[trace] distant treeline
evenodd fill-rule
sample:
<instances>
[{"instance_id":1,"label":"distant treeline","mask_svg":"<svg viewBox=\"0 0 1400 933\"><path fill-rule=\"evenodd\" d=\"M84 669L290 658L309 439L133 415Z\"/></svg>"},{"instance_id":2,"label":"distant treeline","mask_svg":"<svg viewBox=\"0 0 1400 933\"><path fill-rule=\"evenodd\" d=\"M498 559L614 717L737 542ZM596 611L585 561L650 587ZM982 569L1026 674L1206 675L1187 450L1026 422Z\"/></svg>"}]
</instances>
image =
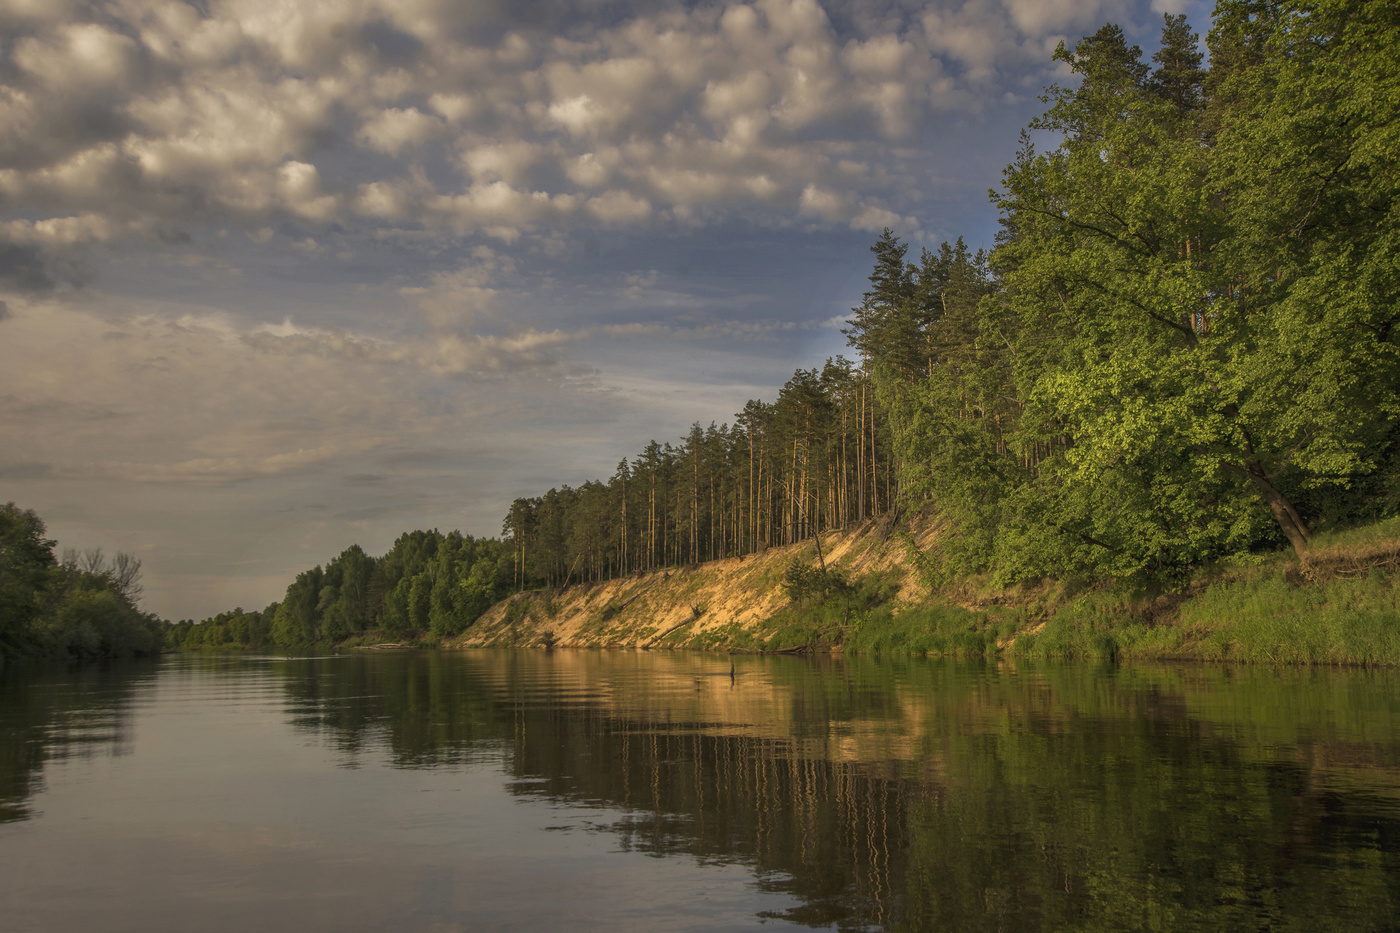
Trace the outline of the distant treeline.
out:
<instances>
[{"instance_id":1,"label":"distant treeline","mask_svg":"<svg viewBox=\"0 0 1400 933\"><path fill-rule=\"evenodd\" d=\"M429 633L440 637L458 633L510 590L511 567L508 548L496 539L477 539L454 531L446 535L434 530L402 534L387 553L377 558L367 555L359 545L352 545L324 567L317 566L296 576L283 598L260 611L246 612L240 608L197 623L187 619L173 624L168 636L172 648L233 646L295 648L342 640L350 635L373 630L395 638L410 633Z\"/></svg>"},{"instance_id":2,"label":"distant treeline","mask_svg":"<svg viewBox=\"0 0 1400 933\"><path fill-rule=\"evenodd\" d=\"M372 627L450 632L471 622L490 600L510 590L592 580L761 550L898 509L932 503L946 529L929 564L949 576L989 571L1001 584L1045 577L1173 578L1207 561L1285 545L1303 553L1315 531L1395 514L1400 505L1400 215L1400 5L1379 0L1221 0L1208 39L1209 69L1185 16L1165 17L1160 50L1147 62L1114 24L1053 55L1078 78L1075 88L1051 87L993 198L1002 222L994 250L972 252L960 240L916 257L889 229L876 241L870 285L846 330L855 357L796 372L772 404L751 400L730 424L695 426L678 444L652 442L607 478L514 501L503 524L504 543L415 531L377 562L353 547L326 568L299 575L282 604L216 621L218 629L288 646ZM1048 133L1055 148L1037 153L1030 130Z\"/></svg>"},{"instance_id":3,"label":"distant treeline","mask_svg":"<svg viewBox=\"0 0 1400 933\"><path fill-rule=\"evenodd\" d=\"M11 502L0 506L0 659L27 656L62 658L126 657L156 653L163 647L167 625L163 620L136 607L141 594L141 560L122 552L110 561L99 548L80 553L70 547L57 558L54 553L55 541L47 539L44 522L31 510L22 510Z\"/></svg>"}]
</instances>

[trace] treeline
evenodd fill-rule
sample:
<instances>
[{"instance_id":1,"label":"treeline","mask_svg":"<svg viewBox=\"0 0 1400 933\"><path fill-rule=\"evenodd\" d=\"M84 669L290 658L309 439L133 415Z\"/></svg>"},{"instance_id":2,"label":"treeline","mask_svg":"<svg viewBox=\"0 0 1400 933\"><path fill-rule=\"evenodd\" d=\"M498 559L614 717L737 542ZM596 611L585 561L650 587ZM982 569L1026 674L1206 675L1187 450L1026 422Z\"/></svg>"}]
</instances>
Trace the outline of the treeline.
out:
<instances>
[{"instance_id":1,"label":"treeline","mask_svg":"<svg viewBox=\"0 0 1400 933\"><path fill-rule=\"evenodd\" d=\"M56 542L46 538L45 524L33 510L22 510L12 502L0 506L0 659L33 656L60 658L110 658L146 655L158 652L164 645L166 623L154 615L137 608L142 591L140 560L124 552L109 560L100 548L80 553L69 547L57 558L54 553Z\"/></svg>"},{"instance_id":2,"label":"treeline","mask_svg":"<svg viewBox=\"0 0 1400 933\"><path fill-rule=\"evenodd\" d=\"M845 330L859 360L828 359L821 369L797 370L772 403L751 399L731 424L694 426L678 444L650 442L636 458L621 461L611 479L551 490L539 497L516 499L504 522L503 534L513 544L518 586L557 585L753 553L882 514L900 505L906 476L900 465L888 401L881 396L882 370L896 360L917 375L934 371L943 335L935 309L972 306L995 289L985 253L971 252L962 240L922 254L917 265L906 262L908 247L887 231L873 248L877 260L870 287Z\"/></svg>"},{"instance_id":3,"label":"treeline","mask_svg":"<svg viewBox=\"0 0 1400 933\"><path fill-rule=\"evenodd\" d=\"M371 557L354 544L328 563L301 573L289 586L283 599L259 611L245 612L241 607L199 622L184 619L170 627L167 641L180 650L229 646L293 649L343 640L352 635L373 630L388 638L425 633L442 638L459 632L510 591L513 569L508 548L496 539L477 539L456 531L446 534L434 530L405 533L383 557Z\"/></svg>"},{"instance_id":4,"label":"treeline","mask_svg":"<svg viewBox=\"0 0 1400 933\"><path fill-rule=\"evenodd\" d=\"M1047 90L1048 110L1028 128L1051 133L1055 148L1037 153L1027 133L994 198L1002 228L991 254L970 253L962 241L916 257L888 229L875 245L871 283L846 332L859 361L829 360L822 370L798 371L771 405L751 401L729 426L694 427L679 446L651 444L610 478L515 501L504 523L520 587L592 579L746 553L910 504L933 502L947 526L935 563L949 575L990 570L1004 583L1051 575L1172 576L1204 561L1285 544L1302 552L1317 529L1393 514L1400 502L1396 321L1400 311L1396 192L1400 133L1400 6L1374 0L1226 1L1216 7L1208 69L1185 16L1165 17L1161 47L1148 63L1113 24L1054 56L1074 71L1077 85Z\"/></svg>"},{"instance_id":5,"label":"treeline","mask_svg":"<svg viewBox=\"0 0 1400 933\"><path fill-rule=\"evenodd\" d=\"M636 458L622 460L610 479L550 490L540 497L516 499L503 523L504 537L511 543L516 586L561 585L745 554L803 539L825 528L842 527L890 508L899 496L900 479L896 473L887 421L881 415L868 369L837 356L819 369L800 370L784 385L775 402L749 401L731 424L695 426L679 444L650 442Z\"/></svg>"}]
</instances>

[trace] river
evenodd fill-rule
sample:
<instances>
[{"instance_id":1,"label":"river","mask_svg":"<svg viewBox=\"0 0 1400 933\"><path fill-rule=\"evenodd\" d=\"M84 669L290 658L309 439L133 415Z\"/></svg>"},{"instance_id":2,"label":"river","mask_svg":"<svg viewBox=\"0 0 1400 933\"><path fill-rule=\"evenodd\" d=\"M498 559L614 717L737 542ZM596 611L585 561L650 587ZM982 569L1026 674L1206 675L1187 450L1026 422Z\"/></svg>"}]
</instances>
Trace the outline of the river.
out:
<instances>
[{"instance_id":1,"label":"river","mask_svg":"<svg viewBox=\"0 0 1400 933\"><path fill-rule=\"evenodd\" d=\"M0 679L0 896L5 931L200 930L722 930L742 927L949 930L1379 930L1400 928L1400 672L1386 671L1158 666L984 664L859 658L735 657L695 653L564 651L368 652L319 659L180 655L149 662L7 671Z\"/></svg>"}]
</instances>

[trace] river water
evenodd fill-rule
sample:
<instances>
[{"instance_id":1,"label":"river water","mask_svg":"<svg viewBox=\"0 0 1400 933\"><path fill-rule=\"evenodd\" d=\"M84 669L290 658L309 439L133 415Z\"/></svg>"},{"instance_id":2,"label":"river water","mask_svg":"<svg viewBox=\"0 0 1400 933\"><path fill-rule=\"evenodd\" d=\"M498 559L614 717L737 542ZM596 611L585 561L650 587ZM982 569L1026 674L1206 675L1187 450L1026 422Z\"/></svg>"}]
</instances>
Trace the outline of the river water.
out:
<instances>
[{"instance_id":1,"label":"river water","mask_svg":"<svg viewBox=\"0 0 1400 933\"><path fill-rule=\"evenodd\" d=\"M0 683L0 927L7 931L194 930L716 930L742 927L953 930L1379 930L1400 928L1400 674L1394 671L961 663L843 658L735 657L680 652L485 651L452 653L384 652L321 658L175 656L147 663L7 671Z\"/></svg>"}]
</instances>

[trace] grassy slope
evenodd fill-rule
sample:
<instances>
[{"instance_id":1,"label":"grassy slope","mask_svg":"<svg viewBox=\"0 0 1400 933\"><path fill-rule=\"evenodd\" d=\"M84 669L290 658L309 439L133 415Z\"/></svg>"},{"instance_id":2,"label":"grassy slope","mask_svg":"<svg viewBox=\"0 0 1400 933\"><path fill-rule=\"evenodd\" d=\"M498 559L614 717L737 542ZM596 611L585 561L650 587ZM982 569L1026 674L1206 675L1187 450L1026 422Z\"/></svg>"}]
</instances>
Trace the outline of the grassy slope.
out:
<instances>
[{"instance_id":1,"label":"grassy slope","mask_svg":"<svg viewBox=\"0 0 1400 933\"><path fill-rule=\"evenodd\" d=\"M453 644L678 647L735 650L817 650L957 656L1100 657L1222 660L1283 663L1400 664L1400 518L1320 538L1302 565L1289 551L1206 568L1174 587L1145 592L1112 585L1060 582L1003 591L972 580L934 590L922 584L910 555L926 548L938 530L926 515L895 533L879 520L823 539L827 561L862 583L852 597L815 605L794 606L784 595L781 574L794 557L817 564L813 544L771 549L763 554L553 592L524 593L495 606Z\"/></svg>"},{"instance_id":2,"label":"grassy slope","mask_svg":"<svg viewBox=\"0 0 1400 933\"><path fill-rule=\"evenodd\" d=\"M1150 595L1105 591L1064 601L1039 630L1019 637L1011 650L1033 656L1118 656L1267 662L1351 664L1400 664L1400 518L1320 537L1303 563L1298 562L1290 552L1259 556L1248 561L1203 569L1176 590Z\"/></svg>"}]
</instances>

